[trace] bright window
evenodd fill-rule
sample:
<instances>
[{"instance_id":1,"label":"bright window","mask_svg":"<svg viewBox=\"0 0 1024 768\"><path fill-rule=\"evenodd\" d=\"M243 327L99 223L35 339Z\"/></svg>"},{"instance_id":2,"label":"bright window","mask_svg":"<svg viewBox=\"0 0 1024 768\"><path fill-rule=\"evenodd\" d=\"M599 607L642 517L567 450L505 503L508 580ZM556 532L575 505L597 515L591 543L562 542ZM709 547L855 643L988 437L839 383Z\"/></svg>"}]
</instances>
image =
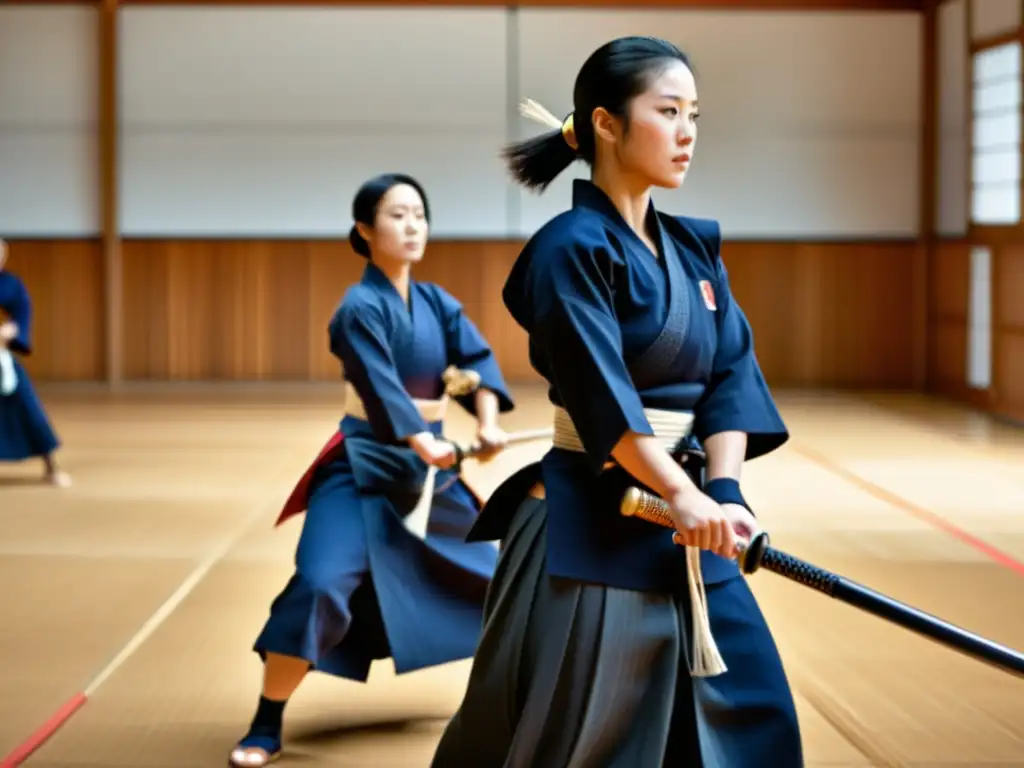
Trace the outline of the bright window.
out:
<instances>
[{"instance_id":1,"label":"bright window","mask_svg":"<svg viewBox=\"0 0 1024 768\"><path fill-rule=\"evenodd\" d=\"M973 247L970 253L970 282L968 312L967 361L966 380L969 387L984 390L992 385L992 301L991 250L986 247Z\"/></svg>"},{"instance_id":2,"label":"bright window","mask_svg":"<svg viewBox=\"0 0 1024 768\"><path fill-rule=\"evenodd\" d=\"M972 107L972 173L971 218L974 223L985 225L1017 224L1021 218L1022 50L1021 42L1013 42L977 52L973 58Z\"/></svg>"}]
</instances>

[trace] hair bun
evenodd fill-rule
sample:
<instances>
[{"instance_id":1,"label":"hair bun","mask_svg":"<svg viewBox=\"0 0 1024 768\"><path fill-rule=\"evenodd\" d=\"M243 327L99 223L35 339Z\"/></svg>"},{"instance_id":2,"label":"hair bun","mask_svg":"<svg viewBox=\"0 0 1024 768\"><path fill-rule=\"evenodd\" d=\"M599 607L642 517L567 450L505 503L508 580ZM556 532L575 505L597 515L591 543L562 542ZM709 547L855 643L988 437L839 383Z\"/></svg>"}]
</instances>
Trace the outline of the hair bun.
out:
<instances>
[{"instance_id":1,"label":"hair bun","mask_svg":"<svg viewBox=\"0 0 1024 768\"><path fill-rule=\"evenodd\" d=\"M353 225L349 234L349 242L355 252L359 255L365 258L370 258L370 248L368 243L358 231L357 226Z\"/></svg>"}]
</instances>

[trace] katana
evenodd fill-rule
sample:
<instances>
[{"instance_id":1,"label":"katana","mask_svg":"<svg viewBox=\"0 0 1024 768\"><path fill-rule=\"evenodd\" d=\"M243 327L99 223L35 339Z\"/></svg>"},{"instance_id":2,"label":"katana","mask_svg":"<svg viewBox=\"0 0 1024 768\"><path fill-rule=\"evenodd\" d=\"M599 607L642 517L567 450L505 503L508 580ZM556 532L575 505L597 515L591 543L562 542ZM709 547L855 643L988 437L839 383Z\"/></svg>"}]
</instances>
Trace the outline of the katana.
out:
<instances>
[{"instance_id":1,"label":"katana","mask_svg":"<svg viewBox=\"0 0 1024 768\"><path fill-rule=\"evenodd\" d=\"M996 643L896 600L851 580L804 561L772 547L767 533L762 531L755 534L749 543L742 542L737 560L742 572L749 575L763 568L828 596L928 638L954 650L1019 677L1024 677L1024 654ZM658 496L636 487L630 487L621 500L620 511L623 516L639 518L675 530L668 504Z\"/></svg>"}]
</instances>

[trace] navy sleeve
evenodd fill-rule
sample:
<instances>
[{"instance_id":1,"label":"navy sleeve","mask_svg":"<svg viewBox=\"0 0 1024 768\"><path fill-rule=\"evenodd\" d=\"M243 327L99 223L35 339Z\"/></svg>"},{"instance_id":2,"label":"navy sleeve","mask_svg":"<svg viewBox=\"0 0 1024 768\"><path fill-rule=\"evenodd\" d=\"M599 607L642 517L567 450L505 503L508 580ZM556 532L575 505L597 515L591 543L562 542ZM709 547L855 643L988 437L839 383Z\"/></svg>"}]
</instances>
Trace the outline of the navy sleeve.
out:
<instances>
[{"instance_id":1,"label":"navy sleeve","mask_svg":"<svg viewBox=\"0 0 1024 768\"><path fill-rule=\"evenodd\" d=\"M721 238L716 225L711 250L716 268L714 284L716 305L717 345L712 372L705 394L695 409L694 433L702 442L712 435L728 431L745 432L748 438L746 459L753 459L777 449L788 440L789 435L762 373L755 354L752 330L741 308L731 294L727 270L720 256Z\"/></svg>"},{"instance_id":2,"label":"navy sleeve","mask_svg":"<svg viewBox=\"0 0 1024 768\"><path fill-rule=\"evenodd\" d=\"M32 330L32 305L29 293L21 280L11 273L0 274L0 306L17 326L18 332L16 337L9 342L9 349L14 352L29 356L32 352L31 334Z\"/></svg>"},{"instance_id":3,"label":"navy sleeve","mask_svg":"<svg viewBox=\"0 0 1024 768\"><path fill-rule=\"evenodd\" d=\"M431 286L442 314L448 362L460 369L474 371L480 376L480 387L495 393L499 402L499 412L504 413L513 410L514 404L493 351L476 326L465 314L461 305L455 298L437 286ZM476 415L475 393L453 398L470 414Z\"/></svg>"},{"instance_id":4,"label":"navy sleeve","mask_svg":"<svg viewBox=\"0 0 1024 768\"><path fill-rule=\"evenodd\" d=\"M609 280L610 258L598 248L582 243L555 243L547 246L537 243L521 256L525 264L506 285L505 301L511 312L529 333L533 353L538 356L556 396L569 415L596 473L605 464L614 448L628 431L653 436L640 396L634 387L624 359L620 327L615 313L612 288Z\"/></svg>"},{"instance_id":5,"label":"navy sleeve","mask_svg":"<svg viewBox=\"0 0 1024 768\"><path fill-rule=\"evenodd\" d=\"M385 322L382 311L373 302L352 300L347 297L336 312L329 325L331 351L342 363L346 379L352 384L362 400L371 428L378 439L384 442L402 441L429 428L399 377L387 338Z\"/></svg>"}]
</instances>

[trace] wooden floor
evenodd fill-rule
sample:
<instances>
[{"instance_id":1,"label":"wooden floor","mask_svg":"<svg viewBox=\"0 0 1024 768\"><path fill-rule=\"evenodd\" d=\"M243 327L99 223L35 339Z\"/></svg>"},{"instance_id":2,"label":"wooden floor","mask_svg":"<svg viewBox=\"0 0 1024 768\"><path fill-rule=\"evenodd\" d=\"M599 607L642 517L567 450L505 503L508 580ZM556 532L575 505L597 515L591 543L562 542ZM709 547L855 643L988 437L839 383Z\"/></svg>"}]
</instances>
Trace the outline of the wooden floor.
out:
<instances>
[{"instance_id":1,"label":"wooden floor","mask_svg":"<svg viewBox=\"0 0 1024 768\"><path fill-rule=\"evenodd\" d=\"M25 765L124 768L220 766L251 718L260 679L259 659L249 650L273 597L289 575L299 521L274 531L272 521L292 485L335 426L339 405L337 389L181 390L120 394L41 390L66 446L61 455L76 484L63 492L34 484L38 466L0 466L0 757L14 749L76 692L89 690L91 698ZM1017 649L1024 644L1024 432L921 397L782 394L779 398L795 439L775 455L749 464L744 487L777 546ZM809 766L1024 766L1024 683L770 574L761 572L750 579L776 634L797 694ZM395 679L388 663L377 665L366 687L314 676L287 708L288 753L279 766L426 767L440 730L460 699L469 665L461 663ZM508 472L544 452L544 443L514 449L487 467L469 467L466 477L486 493ZM510 430L546 426L550 409L537 389L519 389L521 409L504 424ZM468 438L470 423L458 414L449 434Z\"/></svg>"}]
</instances>

